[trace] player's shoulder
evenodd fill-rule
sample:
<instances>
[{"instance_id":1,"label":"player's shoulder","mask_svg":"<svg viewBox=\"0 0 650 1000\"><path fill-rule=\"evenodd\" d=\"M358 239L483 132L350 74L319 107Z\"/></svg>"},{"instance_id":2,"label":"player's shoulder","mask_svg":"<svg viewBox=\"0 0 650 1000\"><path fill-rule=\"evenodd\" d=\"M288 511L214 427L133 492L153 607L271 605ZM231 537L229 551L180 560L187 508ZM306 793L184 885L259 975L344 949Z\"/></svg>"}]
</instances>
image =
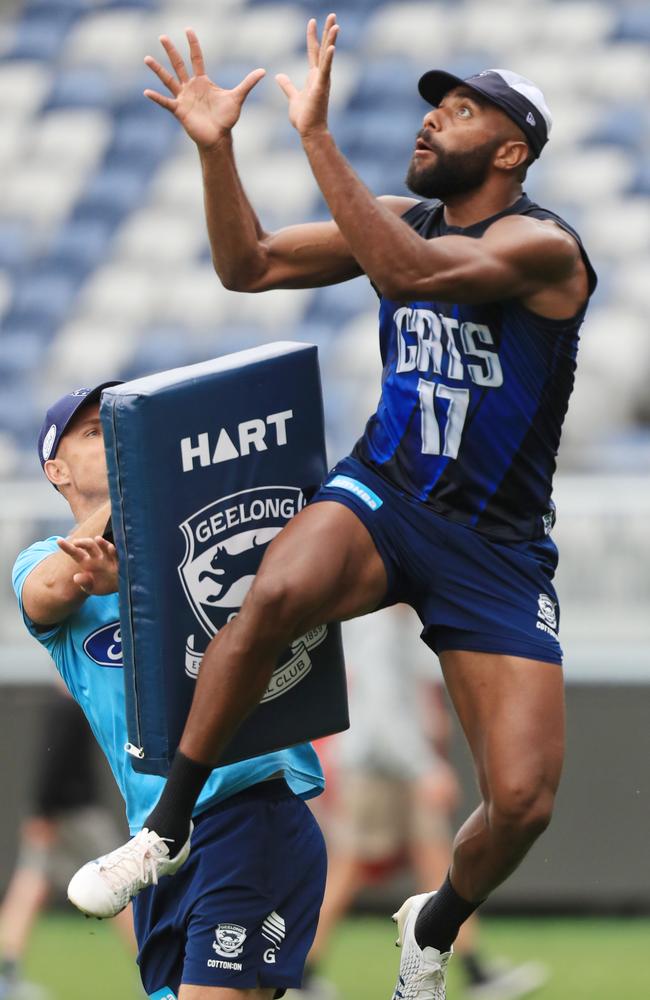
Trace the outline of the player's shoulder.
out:
<instances>
[{"instance_id":1,"label":"player's shoulder","mask_svg":"<svg viewBox=\"0 0 650 1000\"><path fill-rule=\"evenodd\" d=\"M529 252L537 255L542 254L571 261L575 261L581 258L581 244L578 236L557 217L526 214L511 214L498 219L485 231L484 240L491 242L499 242L506 246L510 245L514 252Z\"/></svg>"}]
</instances>

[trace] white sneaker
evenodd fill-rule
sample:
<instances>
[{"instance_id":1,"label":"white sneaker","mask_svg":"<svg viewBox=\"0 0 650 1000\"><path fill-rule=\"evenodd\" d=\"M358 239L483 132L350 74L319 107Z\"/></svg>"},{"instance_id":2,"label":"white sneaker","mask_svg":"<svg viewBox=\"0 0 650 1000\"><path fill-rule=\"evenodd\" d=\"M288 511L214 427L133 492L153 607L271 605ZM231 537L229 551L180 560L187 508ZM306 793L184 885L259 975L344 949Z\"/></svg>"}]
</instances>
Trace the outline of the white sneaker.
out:
<instances>
[{"instance_id":1,"label":"white sneaker","mask_svg":"<svg viewBox=\"0 0 650 1000\"><path fill-rule=\"evenodd\" d=\"M134 837L124 845L108 854L86 864L72 877L67 890L68 899L85 915L100 918L113 917L124 909L135 895L151 884L156 884L161 876L174 874L186 860L190 851L191 826L189 838L174 858L169 858L169 849L165 840L145 827Z\"/></svg>"},{"instance_id":2,"label":"white sneaker","mask_svg":"<svg viewBox=\"0 0 650 1000\"><path fill-rule=\"evenodd\" d=\"M550 970L540 962L529 962L519 965L511 965L503 963L487 962L487 969L488 977L484 982L471 985L466 988L466 997L470 1000L520 1000L541 988L550 979Z\"/></svg>"},{"instance_id":3,"label":"white sneaker","mask_svg":"<svg viewBox=\"0 0 650 1000\"><path fill-rule=\"evenodd\" d=\"M399 974L392 1000L446 1000L446 968L453 949L445 954L430 946L421 949L414 936L414 929L417 917L424 904L434 893L423 893L408 898L392 919L398 923L398 936L396 944L402 948Z\"/></svg>"}]
</instances>

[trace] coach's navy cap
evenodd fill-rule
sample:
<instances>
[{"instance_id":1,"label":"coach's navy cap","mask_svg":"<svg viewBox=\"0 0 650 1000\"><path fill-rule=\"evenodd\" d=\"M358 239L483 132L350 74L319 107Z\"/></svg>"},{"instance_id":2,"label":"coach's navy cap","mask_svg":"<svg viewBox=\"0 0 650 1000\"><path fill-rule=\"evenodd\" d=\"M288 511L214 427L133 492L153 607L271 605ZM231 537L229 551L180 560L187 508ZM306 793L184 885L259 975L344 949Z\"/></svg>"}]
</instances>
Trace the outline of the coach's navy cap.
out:
<instances>
[{"instance_id":1,"label":"coach's navy cap","mask_svg":"<svg viewBox=\"0 0 650 1000\"><path fill-rule=\"evenodd\" d=\"M91 389L87 388L80 388L64 396L58 400L48 409L38 437L38 446L39 458L42 466L50 459L54 458L61 439L72 418L81 407L99 399L103 389L112 386L122 384L122 381L107 381Z\"/></svg>"},{"instance_id":2,"label":"coach's navy cap","mask_svg":"<svg viewBox=\"0 0 650 1000\"><path fill-rule=\"evenodd\" d=\"M552 124L552 117L541 90L530 80L511 71L503 69L490 69L464 79L440 70L429 71L420 78L418 88L422 97L433 106L437 106L445 95L454 87L465 86L475 91L505 112L527 137L533 157L537 158L548 140Z\"/></svg>"}]
</instances>

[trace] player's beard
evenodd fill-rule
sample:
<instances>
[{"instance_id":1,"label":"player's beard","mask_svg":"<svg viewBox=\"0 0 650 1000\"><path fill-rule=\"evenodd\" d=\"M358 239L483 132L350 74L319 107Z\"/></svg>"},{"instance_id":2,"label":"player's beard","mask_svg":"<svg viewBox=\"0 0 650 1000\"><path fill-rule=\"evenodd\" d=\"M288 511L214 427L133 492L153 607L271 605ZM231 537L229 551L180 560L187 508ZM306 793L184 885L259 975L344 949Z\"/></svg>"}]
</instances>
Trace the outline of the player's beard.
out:
<instances>
[{"instance_id":1,"label":"player's beard","mask_svg":"<svg viewBox=\"0 0 650 1000\"><path fill-rule=\"evenodd\" d=\"M436 141L424 133L419 134L430 145L435 155L433 163L426 165L421 164L415 156L411 160L406 178L406 185L413 193L428 199L438 198L442 201L454 196L474 191L483 184L488 174L494 152L502 140L496 138L490 139L480 146L464 152L449 152L442 149Z\"/></svg>"}]
</instances>

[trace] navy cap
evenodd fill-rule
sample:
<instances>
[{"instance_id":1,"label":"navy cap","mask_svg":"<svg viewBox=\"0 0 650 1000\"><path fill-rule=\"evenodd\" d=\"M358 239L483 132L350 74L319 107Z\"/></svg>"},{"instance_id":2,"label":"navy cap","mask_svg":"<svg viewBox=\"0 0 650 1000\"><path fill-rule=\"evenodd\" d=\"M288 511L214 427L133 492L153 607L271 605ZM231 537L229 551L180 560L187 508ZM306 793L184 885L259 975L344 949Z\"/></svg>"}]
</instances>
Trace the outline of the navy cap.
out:
<instances>
[{"instance_id":1,"label":"navy cap","mask_svg":"<svg viewBox=\"0 0 650 1000\"><path fill-rule=\"evenodd\" d=\"M465 86L475 91L505 112L525 135L534 158L539 157L543 147L548 140L552 125L552 117L542 92L532 81L511 71L502 69L489 69L464 79L440 70L429 71L420 78L418 88L422 97L433 106L437 106L445 95L455 87Z\"/></svg>"},{"instance_id":2,"label":"navy cap","mask_svg":"<svg viewBox=\"0 0 650 1000\"><path fill-rule=\"evenodd\" d=\"M58 400L48 409L38 437L38 450L40 462L43 468L46 461L55 457L61 439L72 418L80 408L100 399L102 389L123 383L119 381L107 381L91 389L87 388L80 388L64 396Z\"/></svg>"}]
</instances>

